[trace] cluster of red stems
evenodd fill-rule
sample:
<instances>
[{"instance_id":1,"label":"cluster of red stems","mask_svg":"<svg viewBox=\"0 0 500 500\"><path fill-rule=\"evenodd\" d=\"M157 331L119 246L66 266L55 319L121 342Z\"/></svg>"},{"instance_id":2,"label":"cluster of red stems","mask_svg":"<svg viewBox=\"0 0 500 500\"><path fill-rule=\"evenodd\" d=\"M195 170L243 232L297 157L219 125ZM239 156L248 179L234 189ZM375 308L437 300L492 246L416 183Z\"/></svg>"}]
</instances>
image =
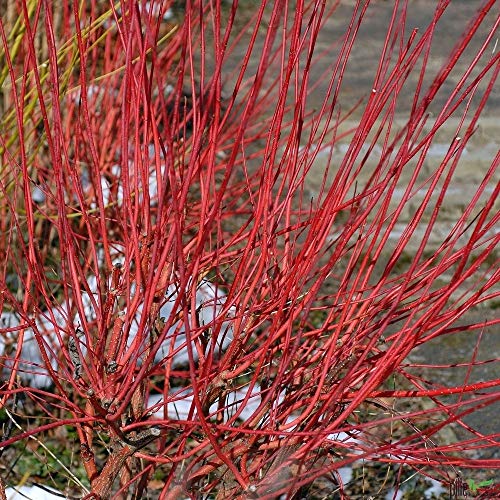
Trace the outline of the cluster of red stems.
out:
<instances>
[{"instance_id":1,"label":"cluster of red stems","mask_svg":"<svg viewBox=\"0 0 500 500\"><path fill-rule=\"evenodd\" d=\"M450 2L437 1L430 25L412 31L405 1L395 2L371 88L360 90L360 101L346 109L339 98L357 40L359 28L370 23L370 2L352 2L343 35L321 51L314 49L326 22L342 3L306 0L245 3L193 0L176 4L171 20L164 16L173 2L67 0L56 4L23 0L9 3L10 17L0 12L0 66L4 104L0 144L0 310L19 317L18 325L2 326L1 336L19 339L2 357L1 407L8 408L22 396L43 416L36 425L3 436L3 447L62 426L76 429L90 485L87 498L106 498L132 491L139 499L155 471L162 471L163 497L274 498L284 493L290 496L316 479L362 459L407 465L445 482L453 479L454 467L498 467L500 461L466 453L495 446L495 439L466 425L464 417L499 400L498 379L447 386L439 382L439 365L428 366L425 378L408 357L419 345L468 330L480 339L462 366L474 368L482 331L499 320L458 322L470 309L498 297L499 259L495 258L498 184L493 184L500 157L495 157L438 246L428 249L455 171L489 98L499 72L499 51L490 50L497 23L493 26L437 113L428 111L496 2L485 1L439 70L429 69L435 31ZM54 387L40 389L23 382L21 342L32 331ZM202 281L216 283L225 294L222 311L207 325L197 319L196 289ZM435 137L453 119L457 125L448 150L431 173L423 166ZM170 342L172 329L185 336L189 363L174 365L174 355L156 356L162 344ZM438 432L451 424L469 429L468 441L440 442ZM329 166L319 189L312 193L307 182L320 155ZM423 193L395 244L390 237L417 191ZM181 390L192 393L187 417L169 409ZM159 312L172 285L177 291L170 316L162 319ZM401 102L407 78L419 74L412 102ZM105 459L96 452L97 435L110 437ZM318 83L326 89L319 106L309 105ZM380 430L397 423L407 431L391 437ZM331 160L340 141L349 144L339 163ZM231 338L221 350L213 339L224 336L229 321ZM239 419L240 410L256 399L255 412ZM162 394L152 418L149 395ZM393 194L410 168L399 200ZM401 264L412 240L411 260ZM397 411L410 397L411 411Z\"/></svg>"}]
</instances>

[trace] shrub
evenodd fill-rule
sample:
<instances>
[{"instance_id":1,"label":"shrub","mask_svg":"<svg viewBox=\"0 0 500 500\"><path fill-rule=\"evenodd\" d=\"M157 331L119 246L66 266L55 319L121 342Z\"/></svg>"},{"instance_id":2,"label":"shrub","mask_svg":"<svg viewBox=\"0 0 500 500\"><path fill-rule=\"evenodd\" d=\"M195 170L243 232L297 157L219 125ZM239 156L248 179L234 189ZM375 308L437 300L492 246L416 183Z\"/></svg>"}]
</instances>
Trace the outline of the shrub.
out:
<instances>
[{"instance_id":1,"label":"shrub","mask_svg":"<svg viewBox=\"0 0 500 500\"><path fill-rule=\"evenodd\" d=\"M438 71L431 65L436 31L451 2L438 2L428 26L411 31L407 2L395 2L371 86L350 106L345 87L359 31L372 23L377 4L354 2L342 36L318 47L326 22L347 7L334 1L262 2L259 6L190 1L183 5L172 2L62 2L62 7L27 0L6 3L0 27L4 110L2 119L0 192L2 269L0 274L4 379L1 404L22 429L5 432L3 447L35 437L41 441L57 429L75 432L89 483L78 488L97 499L127 493L142 498L153 480L161 480L162 497L273 498L285 492L290 498L319 477L334 473L339 491L344 489L338 470L360 460L406 465L450 483L455 467L494 467L498 462L466 453L495 446L494 438L470 428L464 417L498 401L498 377L472 382L483 330L499 320L459 323L467 312L498 298L498 212L497 153L463 200L462 213L448 215L443 200L451 194L461 161L476 131L499 72L498 53L492 49L496 23L490 20L494 1L484 2ZM477 346L461 363L429 364L425 369L410 356L420 347L478 330ZM454 424L472 431L471 437L443 443L441 430ZM438 374L454 367L467 370L461 383L447 385ZM487 36L472 55L468 52L480 28ZM439 152L451 122L455 131L444 152ZM319 184L311 180L318 168L325 168ZM437 153L437 166L430 171L426 162ZM469 58L464 71L457 62ZM315 87L324 89L319 102Z\"/></svg>"}]
</instances>

